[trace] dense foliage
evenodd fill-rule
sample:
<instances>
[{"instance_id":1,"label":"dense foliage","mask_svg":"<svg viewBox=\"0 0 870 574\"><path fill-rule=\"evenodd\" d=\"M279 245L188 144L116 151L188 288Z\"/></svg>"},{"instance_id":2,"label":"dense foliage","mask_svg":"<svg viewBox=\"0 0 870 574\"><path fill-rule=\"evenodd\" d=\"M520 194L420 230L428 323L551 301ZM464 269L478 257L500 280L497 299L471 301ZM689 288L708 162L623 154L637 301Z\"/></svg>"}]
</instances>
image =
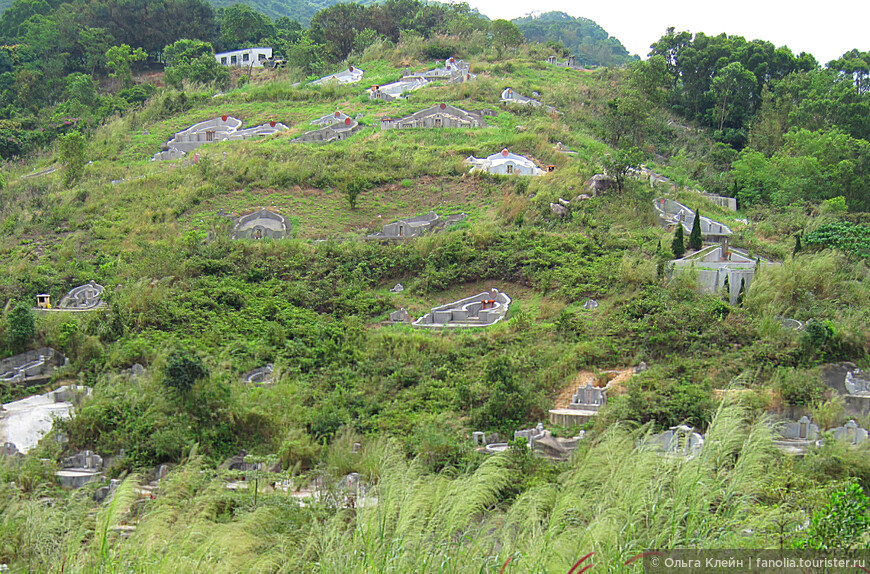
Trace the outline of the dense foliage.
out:
<instances>
[{"instance_id":1,"label":"dense foliage","mask_svg":"<svg viewBox=\"0 0 870 574\"><path fill-rule=\"evenodd\" d=\"M153 28L185 3L17 3L1 19L7 43L0 143L6 161L0 181L0 339L4 356L48 345L70 358L45 389L72 381L92 386L93 394L76 400L75 415L25 456L0 460L0 562L22 571L238 572L497 571L511 556L518 570L565 572L587 550L612 570L651 547L821 547L866 544L868 451L827 439L798 459L774 449L771 413L810 414L825 432L855 416L823 380L823 364L844 361L870 366L866 119L867 77L864 53L850 53L826 68L760 41L668 33L648 60L591 72L545 64L560 45L524 42L516 24L486 20L464 5L442 6L399 0L368 6L337 3L314 14L310 28L236 4L216 11L204 2L188 6L198 26ZM700 292L694 272L672 273L669 262L700 236L662 228L652 202L665 195L733 228L730 244L776 263L760 269L733 306L724 294ZM545 461L516 440L501 456L478 453L468 435L477 430L500 442L537 423L575 391L580 380L610 381L608 399L569 461ZM430 330L386 321L395 308L417 317L437 305L496 287L514 299L504 320L484 329ZM271 137L204 144L193 160L149 161L170 136L192 124L226 114L252 125L280 121L289 129ZM110 477L128 477L106 503L93 501L94 484L72 494L55 486L56 461L85 448L108 457ZM433 82L402 101L371 100L362 89L397 80L406 68L425 71L453 56L470 61L476 80L454 84ZM484 129L380 130L379 117L405 115L443 101L487 112ZM486 156L506 147L554 170L535 179L469 173L464 158ZM430 211L467 217L435 233L400 241L363 239L388 221ZM274 45L289 62L284 69L228 70L217 65L212 51L263 43ZM105 286L106 307L90 312L31 311L37 293L59 297L91 279ZM233 240L233 220L263 206L285 215L290 232L284 239ZM662 457L650 447L652 433L686 423L705 433L705 447L693 458ZM358 134L320 146L288 141L337 108L361 121ZM312 75L353 64L367 71L363 86L309 85ZM498 103L506 84L562 112ZM727 210L699 190L736 194L741 212ZM140 484L156 476L172 468L155 491L134 504ZM585 183L605 170L613 177L612 188L594 194ZM3 401L44 390L2 383ZM249 383L246 373L272 366L270 384ZM243 450L249 467L229 471L227 459ZM550 426L555 435L574 436L581 429ZM800 332L784 328L785 318L803 322Z\"/></svg>"},{"instance_id":2,"label":"dense foliage","mask_svg":"<svg viewBox=\"0 0 870 574\"><path fill-rule=\"evenodd\" d=\"M563 12L548 12L543 14L514 19L512 22L521 30L528 41L558 44L564 47L568 54L577 56L577 64L584 66L616 66L627 63L631 60L627 50L618 39L610 35L594 21L582 17L574 18Z\"/></svg>"}]
</instances>

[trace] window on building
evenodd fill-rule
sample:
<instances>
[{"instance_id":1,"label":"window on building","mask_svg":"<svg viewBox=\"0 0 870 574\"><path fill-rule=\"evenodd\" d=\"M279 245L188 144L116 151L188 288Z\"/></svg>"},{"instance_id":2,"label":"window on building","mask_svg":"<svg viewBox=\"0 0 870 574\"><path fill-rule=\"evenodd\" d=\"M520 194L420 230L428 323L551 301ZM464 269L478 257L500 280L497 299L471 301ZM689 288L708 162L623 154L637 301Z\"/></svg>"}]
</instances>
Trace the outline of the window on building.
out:
<instances>
[{"instance_id":1,"label":"window on building","mask_svg":"<svg viewBox=\"0 0 870 574\"><path fill-rule=\"evenodd\" d=\"M238 62L237 57L238 56L234 55L232 56L231 57L231 64L235 65Z\"/></svg>"},{"instance_id":2,"label":"window on building","mask_svg":"<svg viewBox=\"0 0 870 574\"><path fill-rule=\"evenodd\" d=\"M206 142L210 142L214 141L215 137L215 131L206 131Z\"/></svg>"},{"instance_id":3,"label":"window on building","mask_svg":"<svg viewBox=\"0 0 870 574\"><path fill-rule=\"evenodd\" d=\"M248 62L250 58L250 56L248 53L244 53L243 56L243 61Z\"/></svg>"},{"instance_id":4,"label":"window on building","mask_svg":"<svg viewBox=\"0 0 870 574\"><path fill-rule=\"evenodd\" d=\"M263 53L259 53L258 56L258 60L261 61L265 60L266 59L266 55Z\"/></svg>"},{"instance_id":5,"label":"window on building","mask_svg":"<svg viewBox=\"0 0 870 574\"><path fill-rule=\"evenodd\" d=\"M225 57L221 57L221 64L223 65L227 65L227 57L223 56Z\"/></svg>"},{"instance_id":6,"label":"window on building","mask_svg":"<svg viewBox=\"0 0 870 574\"><path fill-rule=\"evenodd\" d=\"M511 164L507 164L506 167L507 174L513 174L514 172L514 166Z\"/></svg>"}]
</instances>

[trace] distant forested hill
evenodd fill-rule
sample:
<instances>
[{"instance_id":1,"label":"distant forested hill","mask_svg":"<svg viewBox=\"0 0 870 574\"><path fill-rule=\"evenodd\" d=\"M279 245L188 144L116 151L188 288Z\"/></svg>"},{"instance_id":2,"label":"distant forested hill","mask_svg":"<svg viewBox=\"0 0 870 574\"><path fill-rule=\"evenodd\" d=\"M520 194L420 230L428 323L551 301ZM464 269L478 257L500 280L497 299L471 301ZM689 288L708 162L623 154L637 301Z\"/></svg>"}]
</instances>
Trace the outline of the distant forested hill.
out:
<instances>
[{"instance_id":1,"label":"distant forested hill","mask_svg":"<svg viewBox=\"0 0 870 574\"><path fill-rule=\"evenodd\" d=\"M274 20L280 17L285 16L300 22L303 26L307 26L314 14L320 10L348 0L208 0L216 9L239 3L248 5L257 11L268 16ZM376 0L356 0L360 4L372 4Z\"/></svg>"},{"instance_id":2,"label":"distant forested hill","mask_svg":"<svg viewBox=\"0 0 870 574\"><path fill-rule=\"evenodd\" d=\"M587 65L613 66L628 62L631 58L627 50L617 38L611 36L594 21L581 17L575 18L563 12L549 12L541 15L514 19L513 23L522 31L527 40L545 43L550 41L561 42L571 54L576 55L580 64Z\"/></svg>"},{"instance_id":3,"label":"distant forested hill","mask_svg":"<svg viewBox=\"0 0 870 574\"><path fill-rule=\"evenodd\" d=\"M268 16L273 20L282 16L286 16L307 26L313 15L321 9L337 4L344 0L209 0L215 8L222 8L236 3L247 4L257 11ZM8 9L14 0L0 0L0 13ZM358 0L359 4L372 4L375 0Z\"/></svg>"}]
</instances>

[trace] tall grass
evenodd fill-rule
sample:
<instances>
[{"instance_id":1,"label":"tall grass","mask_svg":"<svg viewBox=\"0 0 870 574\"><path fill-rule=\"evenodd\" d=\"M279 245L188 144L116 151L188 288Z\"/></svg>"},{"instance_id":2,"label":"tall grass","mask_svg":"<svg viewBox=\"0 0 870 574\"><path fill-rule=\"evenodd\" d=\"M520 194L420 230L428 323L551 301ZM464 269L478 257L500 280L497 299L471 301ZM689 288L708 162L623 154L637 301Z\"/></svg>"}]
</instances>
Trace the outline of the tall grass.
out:
<instances>
[{"instance_id":1,"label":"tall grass","mask_svg":"<svg viewBox=\"0 0 870 574\"><path fill-rule=\"evenodd\" d=\"M774 516L758 503L766 472L775 459L768 420L750 420L746 410L734 404L722 404L707 432L702 453L693 459L668 458L637 444L649 437L647 427L634 430L617 424L597 439L584 444L556 482L534 485L513 500L509 494L519 478L514 453L492 456L472 472L454 476L449 472L429 475L418 461L405 459L390 442L377 442L360 455L356 466L373 485L354 508L344 507L342 495L300 507L283 493L264 494L258 507L250 506L250 493L231 494L194 459L170 474L161 485L159 498L149 505L130 539L113 539L107 530L128 506L131 480L125 482L111 503L98 513L93 541L81 543L89 551L66 567L66 572L90 572L101 562L105 571L144 572L308 572L312 573L425 572L497 572L510 557L509 572L565 573L584 554L595 551L592 561L614 572L629 558L653 548L765 547L774 544L762 535L749 539L741 533L750 525L764 524Z\"/></svg>"}]
</instances>

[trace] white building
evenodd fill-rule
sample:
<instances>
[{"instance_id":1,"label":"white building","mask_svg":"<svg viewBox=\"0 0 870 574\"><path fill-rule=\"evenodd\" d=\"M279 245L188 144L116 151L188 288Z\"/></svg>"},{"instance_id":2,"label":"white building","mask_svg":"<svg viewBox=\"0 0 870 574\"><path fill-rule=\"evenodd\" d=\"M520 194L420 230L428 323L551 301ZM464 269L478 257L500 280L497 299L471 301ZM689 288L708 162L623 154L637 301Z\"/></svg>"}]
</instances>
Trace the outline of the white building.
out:
<instances>
[{"instance_id":1,"label":"white building","mask_svg":"<svg viewBox=\"0 0 870 574\"><path fill-rule=\"evenodd\" d=\"M215 54L216 61L224 66L235 67L263 67L263 61L272 57L273 49L270 47L255 47Z\"/></svg>"},{"instance_id":2,"label":"white building","mask_svg":"<svg viewBox=\"0 0 870 574\"><path fill-rule=\"evenodd\" d=\"M347 69L332 75L325 76L312 82L313 85L323 85L333 80L342 85L360 82L364 74L364 71L353 66L351 66Z\"/></svg>"},{"instance_id":3,"label":"white building","mask_svg":"<svg viewBox=\"0 0 870 574\"><path fill-rule=\"evenodd\" d=\"M481 171L492 174L509 175L538 176L542 175L546 172L540 168L531 160L523 156L511 153L505 148L500 152L484 158L469 157L465 161L472 165L471 172Z\"/></svg>"}]
</instances>

